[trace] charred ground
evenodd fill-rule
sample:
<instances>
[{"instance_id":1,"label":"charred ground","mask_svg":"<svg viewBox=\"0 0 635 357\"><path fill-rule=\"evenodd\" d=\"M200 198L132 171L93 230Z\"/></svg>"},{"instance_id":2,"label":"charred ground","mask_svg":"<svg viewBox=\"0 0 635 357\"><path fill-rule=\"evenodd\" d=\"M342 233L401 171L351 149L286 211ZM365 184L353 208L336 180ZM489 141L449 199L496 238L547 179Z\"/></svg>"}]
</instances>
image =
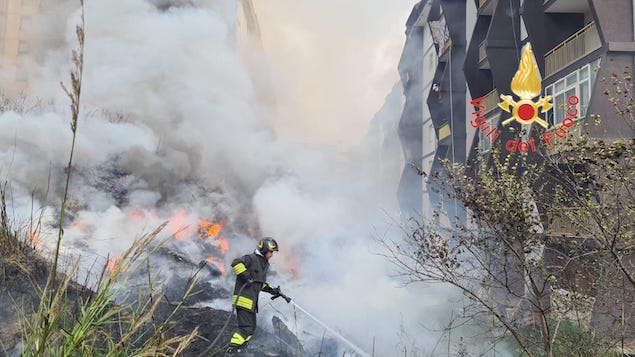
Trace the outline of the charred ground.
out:
<instances>
[{"instance_id":1,"label":"charred ground","mask_svg":"<svg viewBox=\"0 0 635 357\"><path fill-rule=\"evenodd\" d=\"M170 285L164 290L153 316L153 321L139 331L138 343L144 343L144 334L150 336L153 328L167 321L163 334L166 339L186 335L198 328L198 334L180 355L185 356L209 356L220 355L236 326L235 321L230 312L203 306L205 302L215 298L230 297L230 292L221 287L215 287L202 280L193 285L192 294L183 302L175 299L186 286L188 282ZM41 292L48 276L49 264L34 249L23 246L19 249L20 256L1 256L0 261L0 320L0 355L16 356L20 354L25 321L32 321L41 300ZM254 356L292 356L303 350L293 335L280 319L274 318L273 325L274 334L263 329L259 328L251 342L250 353ZM94 292L81 284L73 282L66 289L65 294L68 307L67 319L64 323L65 327L69 326L77 319L78 309L82 303L93 296ZM115 327L102 331L117 340L120 331ZM216 339L215 347L210 348L210 343ZM57 289L62 285L58 280Z\"/></svg>"}]
</instances>

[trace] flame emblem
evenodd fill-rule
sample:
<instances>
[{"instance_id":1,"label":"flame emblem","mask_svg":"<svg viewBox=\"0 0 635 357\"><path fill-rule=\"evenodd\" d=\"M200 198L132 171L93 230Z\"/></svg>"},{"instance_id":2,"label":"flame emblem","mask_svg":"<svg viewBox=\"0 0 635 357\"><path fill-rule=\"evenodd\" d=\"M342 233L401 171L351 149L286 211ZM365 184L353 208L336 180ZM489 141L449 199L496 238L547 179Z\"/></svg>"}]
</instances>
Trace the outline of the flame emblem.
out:
<instances>
[{"instance_id":1,"label":"flame emblem","mask_svg":"<svg viewBox=\"0 0 635 357\"><path fill-rule=\"evenodd\" d=\"M522 50L522 55L518 69L511 81L511 90L520 99L517 103L511 95L500 94L501 101L498 106L513 116L502 122L503 127L515 120L524 125L530 124L534 121L545 128L549 127L548 122L538 117L539 109L542 114L552 108L551 96L540 97L535 103L533 99L541 93L541 80L530 43L527 43Z\"/></svg>"}]
</instances>

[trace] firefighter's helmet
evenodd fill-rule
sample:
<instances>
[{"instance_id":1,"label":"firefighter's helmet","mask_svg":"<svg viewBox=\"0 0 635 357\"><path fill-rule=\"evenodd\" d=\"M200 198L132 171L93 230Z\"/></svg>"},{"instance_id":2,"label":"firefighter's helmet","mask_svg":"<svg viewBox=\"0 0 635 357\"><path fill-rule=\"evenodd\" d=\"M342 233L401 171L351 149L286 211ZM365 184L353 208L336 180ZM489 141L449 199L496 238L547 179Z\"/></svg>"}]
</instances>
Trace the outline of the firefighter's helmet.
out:
<instances>
[{"instance_id":1,"label":"firefighter's helmet","mask_svg":"<svg viewBox=\"0 0 635 357\"><path fill-rule=\"evenodd\" d=\"M265 255L268 252L277 251L279 250L277 242L272 238L270 237L263 237L259 242L257 248L261 254Z\"/></svg>"}]
</instances>

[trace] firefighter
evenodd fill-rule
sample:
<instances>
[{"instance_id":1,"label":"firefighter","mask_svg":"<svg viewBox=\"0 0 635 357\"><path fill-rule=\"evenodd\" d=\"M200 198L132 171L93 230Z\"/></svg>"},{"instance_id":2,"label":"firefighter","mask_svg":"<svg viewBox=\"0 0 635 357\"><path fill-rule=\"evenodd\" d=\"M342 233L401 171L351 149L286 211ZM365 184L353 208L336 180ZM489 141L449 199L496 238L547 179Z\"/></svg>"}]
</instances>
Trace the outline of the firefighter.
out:
<instances>
[{"instance_id":1,"label":"firefighter","mask_svg":"<svg viewBox=\"0 0 635 357\"><path fill-rule=\"evenodd\" d=\"M258 311L258 298L260 291L264 291L272 295L272 299L282 296L286 298L281 292L279 287L273 288L266 283L266 277L269 266L269 261L275 252L279 251L277 242L272 237L265 237L259 241L256 249L253 253L234 259L231 265L237 276L236 279L232 301L236 309L236 315L238 328L233 334L230 341L230 345L226 351L226 355L230 356L241 352L245 345L251 338L256 328L256 314Z\"/></svg>"}]
</instances>

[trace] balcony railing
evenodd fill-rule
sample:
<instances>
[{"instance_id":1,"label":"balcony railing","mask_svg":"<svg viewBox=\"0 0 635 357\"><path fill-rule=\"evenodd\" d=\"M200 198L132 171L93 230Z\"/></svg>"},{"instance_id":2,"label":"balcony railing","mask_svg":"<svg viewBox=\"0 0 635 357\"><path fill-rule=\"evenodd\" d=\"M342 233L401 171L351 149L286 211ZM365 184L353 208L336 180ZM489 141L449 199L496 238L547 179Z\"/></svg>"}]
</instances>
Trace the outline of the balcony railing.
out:
<instances>
[{"instance_id":1,"label":"balcony railing","mask_svg":"<svg viewBox=\"0 0 635 357\"><path fill-rule=\"evenodd\" d=\"M499 94L496 88L484 96L486 98L480 103L485 106L484 113L488 113L496 108L498 108L498 104L500 101Z\"/></svg>"},{"instance_id":2,"label":"balcony railing","mask_svg":"<svg viewBox=\"0 0 635 357\"><path fill-rule=\"evenodd\" d=\"M445 123L439 128L438 135L438 140L440 141L451 135L451 130L449 124L450 123Z\"/></svg>"},{"instance_id":3,"label":"balcony railing","mask_svg":"<svg viewBox=\"0 0 635 357\"><path fill-rule=\"evenodd\" d=\"M441 62L446 62L448 58L449 49L452 47L452 39L448 38L444 41L443 45L438 54L440 63Z\"/></svg>"},{"instance_id":4,"label":"balcony railing","mask_svg":"<svg viewBox=\"0 0 635 357\"><path fill-rule=\"evenodd\" d=\"M597 29L594 22L590 23L545 54L545 76L547 77L555 73L570 64L602 46Z\"/></svg>"},{"instance_id":5,"label":"balcony railing","mask_svg":"<svg viewBox=\"0 0 635 357\"><path fill-rule=\"evenodd\" d=\"M445 42L444 45L442 53L444 53L447 49L451 47L453 42L452 41L449 37Z\"/></svg>"},{"instance_id":6,"label":"balcony railing","mask_svg":"<svg viewBox=\"0 0 635 357\"><path fill-rule=\"evenodd\" d=\"M581 232L579 225L573 220L578 216L583 216L570 208L564 208L558 213L550 214L551 218L550 223L546 232L549 235L554 236L582 237L585 233Z\"/></svg>"},{"instance_id":7,"label":"balcony railing","mask_svg":"<svg viewBox=\"0 0 635 357\"><path fill-rule=\"evenodd\" d=\"M493 14L493 10L495 6L495 0L479 0L478 7L478 12L482 15L486 15L490 16Z\"/></svg>"},{"instance_id":8,"label":"balcony railing","mask_svg":"<svg viewBox=\"0 0 635 357\"><path fill-rule=\"evenodd\" d=\"M487 41L488 40L485 40L481 42L479 46L479 63L483 62L487 57L486 51Z\"/></svg>"}]
</instances>

